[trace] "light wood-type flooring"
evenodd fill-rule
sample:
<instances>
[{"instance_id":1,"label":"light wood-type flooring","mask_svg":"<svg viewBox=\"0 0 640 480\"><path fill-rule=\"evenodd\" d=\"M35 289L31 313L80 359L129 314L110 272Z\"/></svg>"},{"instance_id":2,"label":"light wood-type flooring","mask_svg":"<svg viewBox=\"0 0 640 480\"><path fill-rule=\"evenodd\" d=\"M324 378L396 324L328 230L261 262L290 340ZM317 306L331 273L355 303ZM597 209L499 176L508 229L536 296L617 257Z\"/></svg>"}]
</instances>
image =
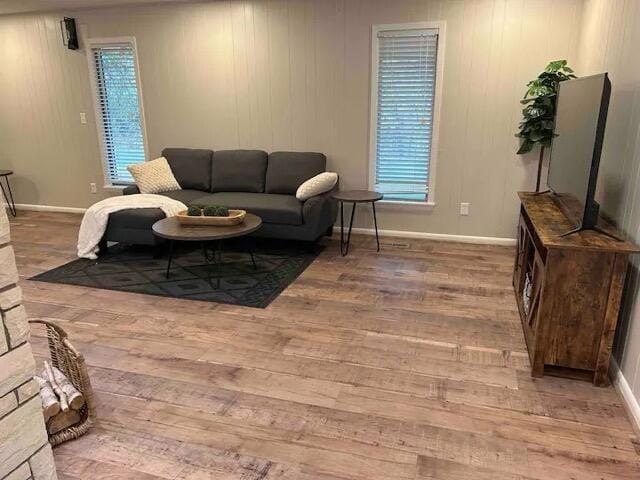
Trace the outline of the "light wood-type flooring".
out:
<instances>
[{"instance_id":1,"label":"light wood-type flooring","mask_svg":"<svg viewBox=\"0 0 640 480\"><path fill-rule=\"evenodd\" d=\"M87 436L54 449L60 479L78 479L371 480L544 480L640 479L640 446L615 390L557 378L532 379L511 285L513 248L406 239L383 239L382 251L376 254L374 238L355 236L349 257L341 258L336 239L326 241L327 248L313 264L265 310L27 281L28 277L73 259L79 215L22 211L12 222L12 234L29 316L57 320L86 357L98 402L99 423ZM38 333L32 338L37 356L44 354L47 348Z\"/></svg>"}]
</instances>

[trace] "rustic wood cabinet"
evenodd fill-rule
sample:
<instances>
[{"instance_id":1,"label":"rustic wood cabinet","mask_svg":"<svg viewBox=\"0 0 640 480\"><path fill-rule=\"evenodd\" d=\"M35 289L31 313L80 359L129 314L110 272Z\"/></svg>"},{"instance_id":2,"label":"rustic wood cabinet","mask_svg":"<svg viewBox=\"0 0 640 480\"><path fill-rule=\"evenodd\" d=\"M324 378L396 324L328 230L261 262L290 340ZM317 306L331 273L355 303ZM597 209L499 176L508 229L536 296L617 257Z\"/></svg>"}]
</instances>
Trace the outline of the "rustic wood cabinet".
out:
<instances>
[{"instance_id":1,"label":"rustic wood cabinet","mask_svg":"<svg viewBox=\"0 0 640 480\"><path fill-rule=\"evenodd\" d=\"M609 363L613 339L617 323L629 255L640 251L636 245L626 241L620 241L595 231L583 231L564 237L560 236L573 227L554 200L552 194L519 193L521 205L513 280L514 288L532 368L532 376L539 377L548 374L587 379L600 386L608 384ZM602 219L599 225L603 230L620 237L620 233Z\"/></svg>"}]
</instances>

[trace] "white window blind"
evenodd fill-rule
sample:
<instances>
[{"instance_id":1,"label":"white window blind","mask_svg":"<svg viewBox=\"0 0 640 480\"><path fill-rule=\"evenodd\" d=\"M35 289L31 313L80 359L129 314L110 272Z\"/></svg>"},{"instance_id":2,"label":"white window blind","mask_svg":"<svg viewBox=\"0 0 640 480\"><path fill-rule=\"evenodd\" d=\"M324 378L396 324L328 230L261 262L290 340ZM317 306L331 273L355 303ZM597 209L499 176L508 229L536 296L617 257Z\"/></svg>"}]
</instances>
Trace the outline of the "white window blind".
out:
<instances>
[{"instance_id":1,"label":"white window blind","mask_svg":"<svg viewBox=\"0 0 640 480\"><path fill-rule=\"evenodd\" d=\"M127 165L144 162L146 155L142 127L142 120L135 49L133 43L123 43L103 44L91 46L91 51L96 82L97 108L101 132L105 170L108 181L113 184L131 183L133 180L127 169Z\"/></svg>"},{"instance_id":2,"label":"white window blind","mask_svg":"<svg viewBox=\"0 0 640 480\"><path fill-rule=\"evenodd\" d=\"M378 48L376 141L375 178L375 189L385 194L385 198L410 201L427 201L429 196L429 177L434 113L438 39L438 29L384 30L377 33Z\"/></svg>"}]
</instances>

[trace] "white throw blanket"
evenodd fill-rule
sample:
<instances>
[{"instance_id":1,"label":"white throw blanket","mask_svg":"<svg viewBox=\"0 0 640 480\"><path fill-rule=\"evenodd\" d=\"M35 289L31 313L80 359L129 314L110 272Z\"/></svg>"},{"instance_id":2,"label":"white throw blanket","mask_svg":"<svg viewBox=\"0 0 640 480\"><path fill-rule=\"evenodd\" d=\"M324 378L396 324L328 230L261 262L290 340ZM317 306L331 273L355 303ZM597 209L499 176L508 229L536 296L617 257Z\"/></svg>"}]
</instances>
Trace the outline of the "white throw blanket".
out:
<instances>
[{"instance_id":1,"label":"white throw blanket","mask_svg":"<svg viewBox=\"0 0 640 480\"><path fill-rule=\"evenodd\" d=\"M135 194L108 198L93 205L86 211L82 221L79 233L77 249L78 256L82 258L96 259L99 249L98 245L107 227L109 215L120 210L146 208L160 208L167 217L174 216L179 212L187 209L186 205L179 201L161 195L151 194Z\"/></svg>"}]
</instances>

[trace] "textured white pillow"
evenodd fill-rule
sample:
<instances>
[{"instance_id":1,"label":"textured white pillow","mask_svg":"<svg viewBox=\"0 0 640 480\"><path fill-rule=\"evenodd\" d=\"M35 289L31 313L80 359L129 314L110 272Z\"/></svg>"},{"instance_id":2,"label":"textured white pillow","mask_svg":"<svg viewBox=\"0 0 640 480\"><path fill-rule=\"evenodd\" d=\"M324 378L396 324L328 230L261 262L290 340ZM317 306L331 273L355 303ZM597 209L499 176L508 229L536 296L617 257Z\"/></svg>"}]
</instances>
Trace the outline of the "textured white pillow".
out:
<instances>
[{"instance_id":1,"label":"textured white pillow","mask_svg":"<svg viewBox=\"0 0 640 480\"><path fill-rule=\"evenodd\" d=\"M306 181L299 186L296 192L296 196L298 200L304 201L312 197L329 191L335 186L338 180L338 176L337 173L331 172L324 172L317 175Z\"/></svg>"},{"instance_id":2,"label":"textured white pillow","mask_svg":"<svg viewBox=\"0 0 640 480\"><path fill-rule=\"evenodd\" d=\"M129 165L127 168L133 177L135 182L141 193L146 194L161 193L161 192L181 190L180 186L173 174L166 158L160 156L160 158L138 164Z\"/></svg>"}]
</instances>

